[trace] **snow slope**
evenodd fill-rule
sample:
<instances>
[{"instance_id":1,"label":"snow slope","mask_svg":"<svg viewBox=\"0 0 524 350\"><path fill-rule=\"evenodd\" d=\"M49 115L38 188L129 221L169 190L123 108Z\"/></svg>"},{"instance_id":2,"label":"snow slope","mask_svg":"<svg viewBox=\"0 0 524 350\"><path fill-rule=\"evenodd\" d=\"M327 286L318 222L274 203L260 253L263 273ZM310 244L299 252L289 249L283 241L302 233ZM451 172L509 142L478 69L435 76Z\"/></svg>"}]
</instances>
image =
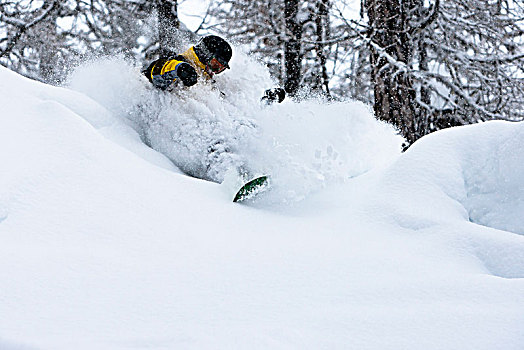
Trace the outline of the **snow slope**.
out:
<instances>
[{"instance_id":1,"label":"snow slope","mask_svg":"<svg viewBox=\"0 0 524 350\"><path fill-rule=\"evenodd\" d=\"M130 103L138 94L155 94L131 79L132 74L121 71L120 90L105 91L104 83L96 84L98 69L112 61L92 65L91 72L71 85L87 94L30 81L0 67L0 295L0 349L8 349L394 349L522 349L524 345L524 220L522 215L524 166L522 149L524 123L493 122L439 132L422 139L403 155L398 154L399 140L389 128L375 121L364 107L353 104L288 103L265 110L253 105L256 93L245 102L234 101L230 107L211 97L208 114L193 115L199 120L252 120L257 126L237 154L251 159L251 166L275 171L282 187L254 206L231 204L226 186L185 176L168 158L181 165L201 162L199 157L170 151L170 144L190 144L185 135L173 140L159 128L147 129ZM197 111L205 110L206 102L189 94L183 97ZM177 108L170 96L154 95L168 107ZM156 144L165 156L143 145L143 139ZM192 118L188 106L188 114L164 118ZM196 138L204 145L211 137ZM231 74L229 82L242 80ZM223 132L226 140L235 133ZM265 157L273 149L275 157Z\"/></svg>"}]
</instances>

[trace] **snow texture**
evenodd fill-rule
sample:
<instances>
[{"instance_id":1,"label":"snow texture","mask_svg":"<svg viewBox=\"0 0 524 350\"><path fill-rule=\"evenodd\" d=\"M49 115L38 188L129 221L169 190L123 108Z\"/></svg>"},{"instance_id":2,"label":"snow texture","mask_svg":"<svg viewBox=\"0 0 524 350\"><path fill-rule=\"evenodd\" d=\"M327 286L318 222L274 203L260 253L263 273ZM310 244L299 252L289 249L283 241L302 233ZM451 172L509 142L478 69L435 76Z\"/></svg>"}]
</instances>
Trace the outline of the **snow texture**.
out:
<instances>
[{"instance_id":1,"label":"snow texture","mask_svg":"<svg viewBox=\"0 0 524 350\"><path fill-rule=\"evenodd\" d=\"M185 91L166 93L151 89L139 74L139 69L116 59L103 59L82 67L71 77L70 88L57 88L30 81L0 66L0 165L0 348L5 349L256 349L522 349L524 345L524 271L523 158L524 123L491 122L437 132L418 141L405 153L400 155L400 139L390 127L376 121L366 107L354 102L326 104L313 101L261 107L257 100L271 83L263 69L238 53L229 72L217 78L217 85L227 96L204 84ZM229 196L229 168L246 167L251 172L270 172L275 178L275 188L253 205L234 204ZM215 146L217 159L209 159L209 148ZM220 184L191 177L187 174L218 181L227 179Z\"/></svg>"}]
</instances>

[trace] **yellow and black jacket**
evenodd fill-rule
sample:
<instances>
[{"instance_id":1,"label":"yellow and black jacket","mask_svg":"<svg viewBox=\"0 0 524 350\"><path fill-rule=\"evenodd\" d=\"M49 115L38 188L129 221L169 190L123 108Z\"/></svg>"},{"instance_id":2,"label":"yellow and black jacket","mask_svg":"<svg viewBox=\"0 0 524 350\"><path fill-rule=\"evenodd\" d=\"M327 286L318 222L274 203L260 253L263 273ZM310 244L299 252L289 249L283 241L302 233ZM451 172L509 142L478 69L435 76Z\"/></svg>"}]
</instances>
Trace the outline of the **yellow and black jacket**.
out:
<instances>
[{"instance_id":1,"label":"yellow and black jacket","mask_svg":"<svg viewBox=\"0 0 524 350\"><path fill-rule=\"evenodd\" d=\"M202 76L207 79L212 78L205 72L205 66L199 59L195 52L193 47L181 54L171 58L160 58L152 62L144 72L145 75L154 86L164 90L174 83L177 84L179 80L186 86L191 86L195 84L198 76Z\"/></svg>"}]
</instances>

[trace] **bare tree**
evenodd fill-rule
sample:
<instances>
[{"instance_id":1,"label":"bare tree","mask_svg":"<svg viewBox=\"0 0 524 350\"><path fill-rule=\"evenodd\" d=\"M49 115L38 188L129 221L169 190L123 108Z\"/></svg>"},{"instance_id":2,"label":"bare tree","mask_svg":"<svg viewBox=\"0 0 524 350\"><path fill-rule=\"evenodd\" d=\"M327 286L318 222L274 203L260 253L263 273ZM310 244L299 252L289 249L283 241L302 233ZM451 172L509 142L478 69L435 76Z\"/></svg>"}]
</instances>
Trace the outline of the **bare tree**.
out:
<instances>
[{"instance_id":1,"label":"bare tree","mask_svg":"<svg viewBox=\"0 0 524 350\"><path fill-rule=\"evenodd\" d=\"M178 17L178 0L155 0L154 8L157 13L157 17L158 49L156 53L160 56L169 56L182 50L185 41L190 37L194 37L181 23Z\"/></svg>"},{"instance_id":2,"label":"bare tree","mask_svg":"<svg viewBox=\"0 0 524 350\"><path fill-rule=\"evenodd\" d=\"M523 12L522 6L509 1L483 2L467 0L449 0L442 4L437 0L427 7L422 0L387 1L367 0L363 4L367 15L366 32L366 42L371 51L370 60L374 90L374 110L377 117L395 125L410 144L419 138L431 132L442 128L492 119L522 120L524 116L521 102L524 98L524 56L518 44L524 40L522 25ZM352 30L359 30L353 25Z\"/></svg>"},{"instance_id":3,"label":"bare tree","mask_svg":"<svg viewBox=\"0 0 524 350\"><path fill-rule=\"evenodd\" d=\"M410 1L391 0L393 1L367 0L365 4L369 20L369 36L371 47L370 61L372 68L372 78L374 85L374 110L376 117L397 126L410 144L415 140L416 118L415 102L416 98L416 92L413 79L408 70L403 68L412 64L415 51L411 40L408 14L414 12L416 4Z\"/></svg>"},{"instance_id":4,"label":"bare tree","mask_svg":"<svg viewBox=\"0 0 524 350\"><path fill-rule=\"evenodd\" d=\"M0 4L0 63L27 75L32 75L31 67L35 67L38 63L29 59L24 52L29 51L38 51L40 45L37 43L24 42L24 37L28 35L34 28L56 17L58 6L58 1L47 1L41 2L31 1L24 3L17 1L9 1Z\"/></svg>"},{"instance_id":5,"label":"bare tree","mask_svg":"<svg viewBox=\"0 0 524 350\"><path fill-rule=\"evenodd\" d=\"M298 17L299 9L299 0L285 0L284 15L285 28L284 49L284 55L285 75L284 86L286 91L292 96L296 94L300 86L302 71L301 63L302 57L301 48L302 30L300 21Z\"/></svg>"},{"instance_id":6,"label":"bare tree","mask_svg":"<svg viewBox=\"0 0 524 350\"><path fill-rule=\"evenodd\" d=\"M319 0L317 3L315 17L316 41L315 48L317 60L317 70L320 72L314 75L318 77L316 86L314 86L314 90L325 90L326 95L330 96L329 80L330 82L327 65L329 54L329 45L327 42L330 36L331 29L329 13L330 8L330 4L329 0Z\"/></svg>"},{"instance_id":7,"label":"bare tree","mask_svg":"<svg viewBox=\"0 0 524 350\"><path fill-rule=\"evenodd\" d=\"M14 70L33 78L50 82L59 81L65 74L65 70L86 56L122 53L129 57L144 59L146 53L160 54L173 51L179 43L178 31L180 26L177 14L177 0L157 0L153 1L141 0L130 1L112 0L92 0L88 2L81 0L60 1L54 0L5 1L0 4L0 63Z\"/></svg>"},{"instance_id":8,"label":"bare tree","mask_svg":"<svg viewBox=\"0 0 524 350\"><path fill-rule=\"evenodd\" d=\"M441 3L436 19L424 34L425 41L418 49L425 54L424 61L428 62L422 67L425 78L421 83L431 94L431 105L426 105L427 98L419 103L426 109L426 114L432 117L447 111L453 120L461 124L493 119L520 120L524 118L522 103L524 96L524 53L521 48L524 41L523 5L512 1L491 1L451 0Z\"/></svg>"},{"instance_id":9,"label":"bare tree","mask_svg":"<svg viewBox=\"0 0 524 350\"><path fill-rule=\"evenodd\" d=\"M289 94L294 95L301 90L305 89L326 95L330 95L330 82L333 74L329 69L332 51L339 41L333 36L341 36L332 26L330 13L333 3L329 0L292 0L288 1L280 0L269 1L261 0L224 0L213 2L209 12L214 20L213 24L210 28L249 46L251 52L259 57L266 63L272 74L286 89Z\"/></svg>"}]
</instances>

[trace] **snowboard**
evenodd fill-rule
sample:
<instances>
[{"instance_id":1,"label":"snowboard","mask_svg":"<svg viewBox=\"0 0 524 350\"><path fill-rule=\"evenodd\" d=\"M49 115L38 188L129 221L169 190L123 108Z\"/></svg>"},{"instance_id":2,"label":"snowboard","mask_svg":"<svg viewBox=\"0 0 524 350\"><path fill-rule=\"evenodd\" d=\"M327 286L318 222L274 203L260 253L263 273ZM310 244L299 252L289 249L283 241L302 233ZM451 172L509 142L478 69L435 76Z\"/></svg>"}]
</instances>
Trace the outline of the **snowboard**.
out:
<instances>
[{"instance_id":1,"label":"snowboard","mask_svg":"<svg viewBox=\"0 0 524 350\"><path fill-rule=\"evenodd\" d=\"M240 202L248 200L255 198L259 194L268 190L270 186L270 180L268 175L264 175L255 178L246 183L239 189L234 198L232 202Z\"/></svg>"}]
</instances>

